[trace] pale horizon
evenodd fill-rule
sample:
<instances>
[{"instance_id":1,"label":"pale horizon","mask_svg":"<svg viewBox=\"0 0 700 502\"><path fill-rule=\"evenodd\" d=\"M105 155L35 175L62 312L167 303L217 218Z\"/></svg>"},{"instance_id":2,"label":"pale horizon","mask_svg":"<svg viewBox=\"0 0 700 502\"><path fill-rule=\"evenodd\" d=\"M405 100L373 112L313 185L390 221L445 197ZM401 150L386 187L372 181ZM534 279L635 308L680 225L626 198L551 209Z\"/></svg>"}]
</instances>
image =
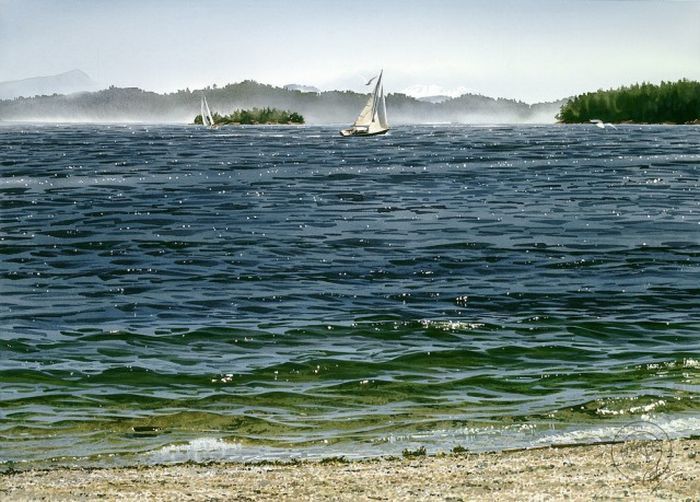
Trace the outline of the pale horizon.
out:
<instances>
[{"instance_id":1,"label":"pale horizon","mask_svg":"<svg viewBox=\"0 0 700 502\"><path fill-rule=\"evenodd\" d=\"M386 1L379 5L364 0L341 6L316 0L295 4L272 0L266 2L205 0L194 4L183 2L129 1L114 3L71 0L65 2L0 0L0 82L81 70L102 86L136 87L161 93L252 80L277 86L292 84L314 86L323 91L336 89L366 92L365 79L384 68L386 92L405 92L414 96L475 94L534 102L553 101L581 93L647 81L653 83L682 79L700 80L700 1L574 0L471 2Z\"/></svg>"}]
</instances>

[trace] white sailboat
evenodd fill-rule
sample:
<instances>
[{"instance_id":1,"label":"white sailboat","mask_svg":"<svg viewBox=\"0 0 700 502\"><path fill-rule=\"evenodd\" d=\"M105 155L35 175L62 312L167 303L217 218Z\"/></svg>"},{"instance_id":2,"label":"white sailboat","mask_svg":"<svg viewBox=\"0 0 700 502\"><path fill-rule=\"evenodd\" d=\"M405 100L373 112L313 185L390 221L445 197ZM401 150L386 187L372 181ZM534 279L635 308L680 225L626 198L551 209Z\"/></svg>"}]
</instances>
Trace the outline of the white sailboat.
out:
<instances>
[{"instance_id":1,"label":"white sailboat","mask_svg":"<svg viewBox=\"0 0 700 502\"><path fill-rule=\"evenodd\" d=\"M214 127L214 121L209 107L205 96L202 94L201 101L201 106L200 104L201 112L202 122L204 126L209 127Z\"/></svg>"},{"instance_id":2,"label":"white sailboat","mask_svg":"<svg viewBox=\"0 0 700 502\"><path fill-rule=\"evenodd\" d=\"M389 129L387 120L386 103L382 81L383 70L379 75L373 91L364 107L351 127L340 131L341 136L372 136L386 133Z\"/></svg>"}]
</instances>

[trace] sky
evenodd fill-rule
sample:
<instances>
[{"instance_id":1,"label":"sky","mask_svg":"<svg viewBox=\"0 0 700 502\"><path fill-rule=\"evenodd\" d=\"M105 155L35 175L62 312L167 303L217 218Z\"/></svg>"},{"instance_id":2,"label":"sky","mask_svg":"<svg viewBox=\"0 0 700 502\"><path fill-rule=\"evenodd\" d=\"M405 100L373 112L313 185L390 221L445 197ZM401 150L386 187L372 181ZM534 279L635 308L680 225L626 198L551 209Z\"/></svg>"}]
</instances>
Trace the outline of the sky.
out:
<instances>
[{"instance_id":1,"label":"sky","mask_svg":"<svg viewBox=\"0 0 700 502\"><path fill-rule=\"evenodd\" d=\"M656 82L684 78L700 80L700 0L342 0L196 0L0 0L0 82L81 69L102 85L135 86L158 92L218 85L250 79L275 85L298 83L325 89L351 89L365 92L364 81L383 67L385 88L389 92L411 91L414 95L473 92L534 102L557 99L588 91L642 81Z\"/></svg>"}]
</instances>

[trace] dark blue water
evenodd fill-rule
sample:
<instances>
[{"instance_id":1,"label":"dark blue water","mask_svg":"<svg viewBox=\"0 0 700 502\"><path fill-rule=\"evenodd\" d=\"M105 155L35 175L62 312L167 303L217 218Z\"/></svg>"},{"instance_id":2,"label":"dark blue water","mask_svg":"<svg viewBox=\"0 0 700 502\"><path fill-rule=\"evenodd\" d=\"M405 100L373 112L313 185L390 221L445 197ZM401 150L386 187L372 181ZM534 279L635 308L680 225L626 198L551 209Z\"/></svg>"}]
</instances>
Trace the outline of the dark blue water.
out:
<instances>
[{"instance_id":1,"label":"dark blue water","mask_svg":"<svg viewBox=\"0 0 700 502\"><path fill-rule=\"evenodd\" d=\"M473 127L399 127L384 137L342 139L335 129L316 127L231 127L212 131L192 126L3 125L0 136L0 461L73 462L78 458L131 462L218 458L235 459L315 455L369 455L399 452L406 447L494 449L543 443L606 440L628 419L651 418L676 435L696 434L700 426L700 127L624 126L615 131L581 126Z\"/></svg>"}]
</instances>

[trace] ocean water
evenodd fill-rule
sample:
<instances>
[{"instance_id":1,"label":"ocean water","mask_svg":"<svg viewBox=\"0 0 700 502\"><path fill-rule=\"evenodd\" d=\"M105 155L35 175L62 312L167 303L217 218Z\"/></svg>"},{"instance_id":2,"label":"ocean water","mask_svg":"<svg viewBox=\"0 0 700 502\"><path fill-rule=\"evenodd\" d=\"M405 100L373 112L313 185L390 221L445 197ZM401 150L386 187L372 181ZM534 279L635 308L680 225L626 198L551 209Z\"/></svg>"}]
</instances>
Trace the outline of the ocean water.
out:
<instances>
[{"instance_id":1,"label":"ocean water","mask_svg":"<svg viewBox=\"0 0 700 502\"><path fill-rule=\"evenodd\" d=\"M640 419L656 421L672 437L698 435L700 429L700 127L624 126L608 131L586 126L404 126L380 137L342 139L332 127L231 127L212 131L192 126L16 125L0 126L0 465L107 464L386 455L422 446L435 453L458 445L476 451L612 439L623 424Z\"/></svg>"}]
</instances>

